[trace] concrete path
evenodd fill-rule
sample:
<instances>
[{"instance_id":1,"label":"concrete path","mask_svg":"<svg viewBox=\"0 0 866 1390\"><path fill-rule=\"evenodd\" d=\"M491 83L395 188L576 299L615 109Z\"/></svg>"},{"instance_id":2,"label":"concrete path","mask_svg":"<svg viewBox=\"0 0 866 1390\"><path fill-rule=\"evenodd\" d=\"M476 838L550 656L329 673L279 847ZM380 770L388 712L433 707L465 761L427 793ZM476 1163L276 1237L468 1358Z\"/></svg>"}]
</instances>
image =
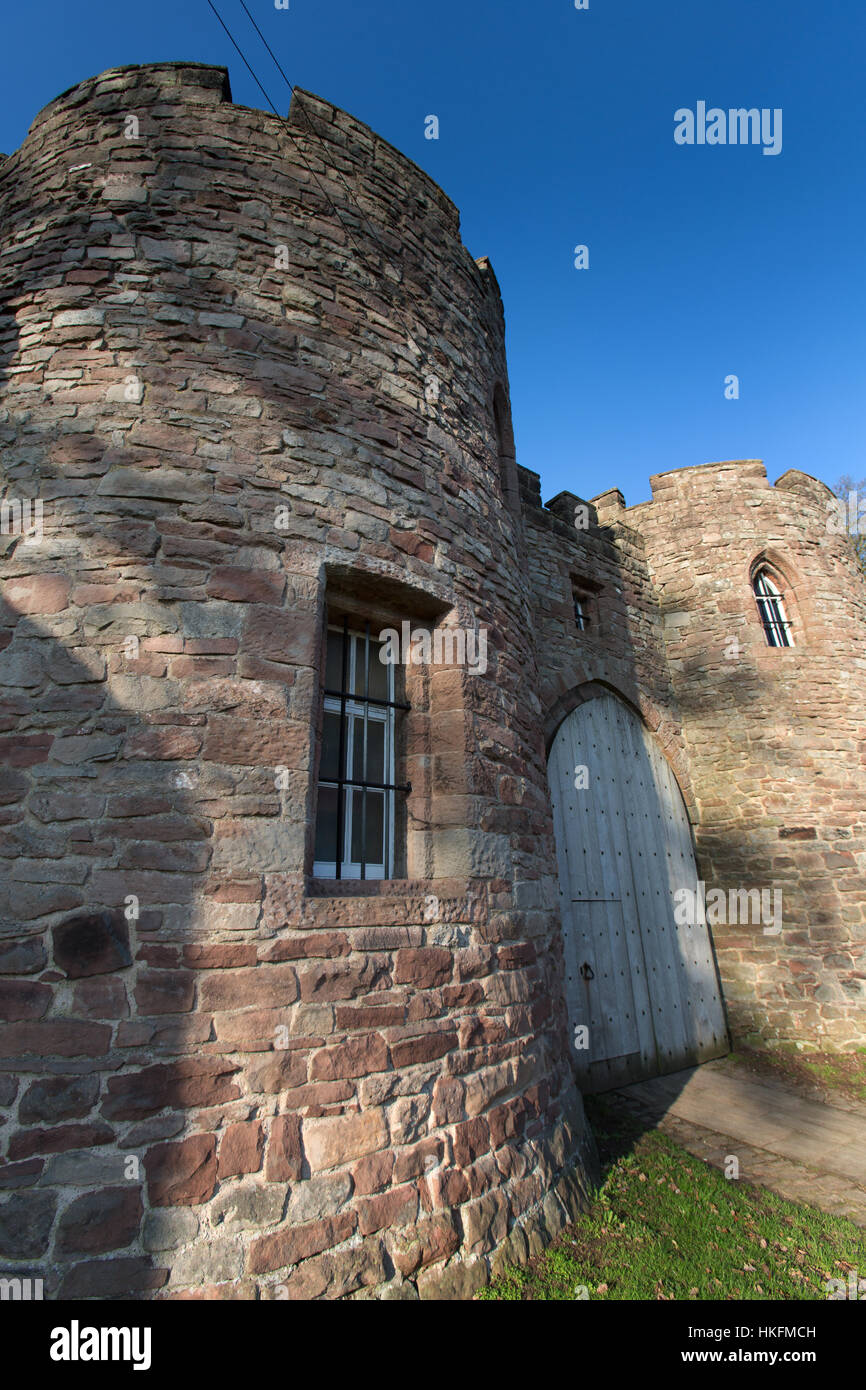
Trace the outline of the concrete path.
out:
<instances>
[{"instance_id":1,"label":"concrete path","mask_svg":"<svg viewBox=\"0 0 866 1390\"><path fill-rule=\"evenodd\" d=\"M764 1079L720 1061L630 1086L607 1094L652 1123L697 1156L722 1169L729 1154L738 1157L740 1178L769 1188L790 1199L811 1204L866 1227L866 1109L848 1104L844 1107L807 1099L778 1081Z\"/></svg>"}]
</instances>

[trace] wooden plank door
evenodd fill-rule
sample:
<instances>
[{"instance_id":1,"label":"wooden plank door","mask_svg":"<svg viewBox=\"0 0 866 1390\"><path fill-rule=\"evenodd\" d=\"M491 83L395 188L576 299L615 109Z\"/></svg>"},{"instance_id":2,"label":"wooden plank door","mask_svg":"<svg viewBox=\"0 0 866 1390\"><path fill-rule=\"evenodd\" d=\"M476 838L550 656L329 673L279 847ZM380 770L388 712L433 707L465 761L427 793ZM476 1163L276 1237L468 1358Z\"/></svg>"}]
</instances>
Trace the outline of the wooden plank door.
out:
<instances>
[{"instance_id":1,"label":"wooden plank door","mask_svg":"<svg viewBox=\"0 0 866 1390\"><path fill-rule=\"evenodd\" d=\"M677 888L695 888L697 877L690 825L683 800L670 766L636 715L614 696L602 696L576 708L560 726L551 749L548 768L555 827L564 940L565 990L576 1070L583 1090L601 1090L684 1067L726 1052L729 1041L707 926L678 926L673 915ZM586 767L586 788L576 784L576 771Z\"/></svg>"}]
</instances>

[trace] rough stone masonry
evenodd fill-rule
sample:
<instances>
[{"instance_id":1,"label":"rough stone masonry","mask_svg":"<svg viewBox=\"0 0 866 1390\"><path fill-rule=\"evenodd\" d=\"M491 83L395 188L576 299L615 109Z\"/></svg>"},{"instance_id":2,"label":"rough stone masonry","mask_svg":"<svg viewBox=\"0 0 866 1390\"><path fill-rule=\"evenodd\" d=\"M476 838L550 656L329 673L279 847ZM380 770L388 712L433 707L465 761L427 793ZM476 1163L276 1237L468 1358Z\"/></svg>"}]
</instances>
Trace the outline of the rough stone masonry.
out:
<instances>
[{"instance_id":1,"label":"rough stone masonry","mask_svg":"<svg viewBox=\"0 0 866 1390\"><path fill-rule=\"evenodd\" d=\"M542 508L538 480L513 458L501 299L491 267L462 247L456 208L418 167L337 107L298 91L287 120L232 104L224 69L173 62L113 70L75 86L40 112L20 150L0 164L0 432L3 497L42 502L42 538L4 531L0 639L2 1128L0 1266L11 1275L44 1279L46 1298L466 1298L508 1262L525 1260L581 1209L594 1155L572 1066L562 987L563 946L546 750L563 717L598 690L613 691L645 720L675 770L691 816L703 878L722 885L782 879L792 908L779 938L724 927L713 935L733 1035L842 1048L864 1043L864 781L866 593L846 539L825 529L827 489L799 472L770 485L756 461L709 465L654 477L652 502L628 509L616 490L593 500L579 529L571 493ZM330 880L313 874L328 622L345 622L486 632L486 666L407 665L400 675L401 844L393 876ZM766 649L748 578L761 556L775 567L800 636L794 651ZM575 630L576 583L597 621ZM736 663L723 656L732 633L743 643Z\"/></svg>"}]
</instances>

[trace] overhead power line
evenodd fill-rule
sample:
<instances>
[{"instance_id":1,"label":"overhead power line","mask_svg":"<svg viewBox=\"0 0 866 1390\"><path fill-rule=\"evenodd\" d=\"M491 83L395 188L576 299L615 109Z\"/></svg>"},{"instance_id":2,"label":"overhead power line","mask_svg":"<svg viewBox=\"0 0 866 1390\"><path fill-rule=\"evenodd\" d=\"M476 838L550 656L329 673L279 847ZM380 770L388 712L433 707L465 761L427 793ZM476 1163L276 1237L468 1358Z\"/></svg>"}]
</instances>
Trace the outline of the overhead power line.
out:
<instances>
[{"instance_id":1,"label":"overhead power line","mask_svg":"<svg viewBox=\"0 0 866 1390\"><path fill-rule=\"evenodd\" d=\"M370 268L367 258L315 172L308 163L286 120L280 113L247 58L243 50L230 31L212 0L206 0L210 7L273 112L290 138L303 165L315 182L328 206L343 226L360 260ZM304 114L312 135L317 134L304 105L243 0L242 6L291 92ZM356 209L359 216L369 229L384 258L389 259L388 253L339 171L335 169L336 176L342 184L350 201Z\"/></svg>"}]
</instances>

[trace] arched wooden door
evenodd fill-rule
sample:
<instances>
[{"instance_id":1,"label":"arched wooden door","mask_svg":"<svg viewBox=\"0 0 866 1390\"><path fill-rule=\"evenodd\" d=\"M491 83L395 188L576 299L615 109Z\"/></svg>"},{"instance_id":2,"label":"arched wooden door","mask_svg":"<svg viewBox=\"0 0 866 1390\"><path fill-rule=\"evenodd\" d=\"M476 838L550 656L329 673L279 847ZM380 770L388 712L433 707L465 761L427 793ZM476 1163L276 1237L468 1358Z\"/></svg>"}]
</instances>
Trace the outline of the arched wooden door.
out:
<instances>
[{"instance_id":1,"label":"arched wooden door","mask_svg":"<svg viewBox=\"0 0 866 1390\"><path fill-rule=\"evenodd\" d=\"M727 1029L707 926L676 924L676 889L695 889L697 878L690 822L672 770L637 716L614 696L604 695L580 705L564 720L553 741L548 764L555 827L564 936L565 988L574 1058L582 1090L598 1091L692 1065L728 1051Z\"/></svg>"}]
</instances>

